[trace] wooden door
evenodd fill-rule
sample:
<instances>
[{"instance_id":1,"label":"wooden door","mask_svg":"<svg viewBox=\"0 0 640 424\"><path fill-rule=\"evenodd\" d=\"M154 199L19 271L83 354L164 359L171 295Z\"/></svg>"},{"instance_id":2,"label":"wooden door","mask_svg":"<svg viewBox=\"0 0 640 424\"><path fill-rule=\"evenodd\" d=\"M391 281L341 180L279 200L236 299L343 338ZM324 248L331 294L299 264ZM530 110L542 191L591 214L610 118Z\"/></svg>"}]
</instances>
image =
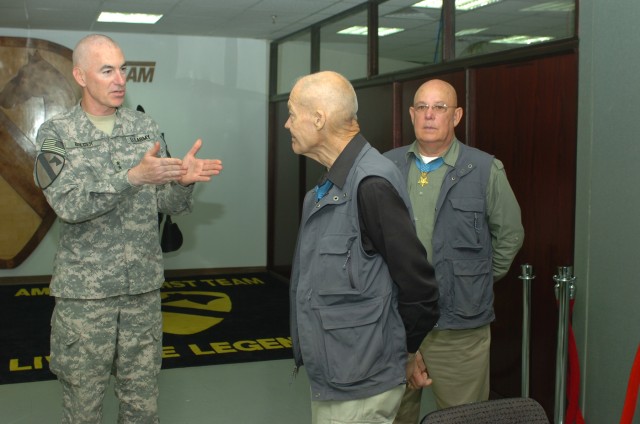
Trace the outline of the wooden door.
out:
<instances>
[{"instance_id":1,"label":"wooden door","mask_svg":"<svg viewBox=\"0 0 640 424\"><path fill-rule=\"evenodd\" d=\"M495 285L495 300L496 320L492 327L491 388L496 396L520 396L521 388L522 281L518 278L521 273L521 265L527 263L533 266L530 351L530 395L542 404L550 418L554 414L557 324L558 318L553 278L558 266L573 265L576 170L577 112L577 57L574 53L511 64L469 70L469 91L472 96L469 131L475 146L493 154L504 163L507 175L521 207L525 234L524 244L507 277Z\"/></svg>"}]
</instances>

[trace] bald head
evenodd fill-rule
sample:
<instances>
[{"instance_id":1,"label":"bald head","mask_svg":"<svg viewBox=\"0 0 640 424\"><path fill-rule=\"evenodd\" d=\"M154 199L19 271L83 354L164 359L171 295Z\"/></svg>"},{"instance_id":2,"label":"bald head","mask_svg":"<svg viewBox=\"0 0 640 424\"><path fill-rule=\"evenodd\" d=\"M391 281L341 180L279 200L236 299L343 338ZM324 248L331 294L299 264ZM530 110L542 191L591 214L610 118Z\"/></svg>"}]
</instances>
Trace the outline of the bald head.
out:
<instances>
[{"instance_id":1,"label":"bald head","mask_svg":"<svg viewBox=\"0 0 640 424\"><path fill-rule=\"evenodd\" d=\"M295 84L290 94L288 103L289 115L285 126L292 134L292 148L295 153L304 155L316 161L329 168L346 146L360 130L357 120L357 112L358 106L355 91L349 81L340 74L330 71L325 71L301 77Z\"/></svg>"},{"instance_id":2,"label":"bald head","mask_svg":"<svg viewBox=\"0 0 640 424\"><path fill-rule=\"evenodd\" d=\"M357 112L358 108L357 97L352 85L346 78L336 72L328 71L324 71L301 77L293 88L297 93L300 105L309 110L321 110L326 113L327 123L333 127L338 128L351 127L357 120Z\"/></svg>"},{"instance_id":3,"label":"bald head","mask_svg":"<svg viewBox=\"0 0 640 424\"><path fill-rule=\"evenodd\" d=\"M90 114L98 116L112 115L123 103L126 90L126 62L122 51L115 41L105 35L93 34L80 39L73 52L73 75L76 82L82 87L83 93L81 103L83 109Z\"/></svg>"},{"instance_id":4,"label":"bald head","mask_svg":"<svg viewBox=\"0 0 640 424\"><path fill-rule=\"evenodd\" d=\"M418 103L419 99L426 93L430 93L434 92L439 93L442 102L446 103L449 106L457 107L457 96L455 88L447 82L439 79L433 79L422 84L417 91L414 97L414 104Z\"/></svg>"},{"instance_id":5,"label":"bald head","mask_svg":"<svg viewBox=\"0 0 640 424\"><path fill-rule=\"evenodd\" d=\"M463 108L458 106L456 91L452 85L442 80L434 79L426 82L419 87L415 94L413 104L409 109L419 150L425 156L438 156L445 153L455 138L455 128L461 120L463 113ZM436 111L432 109L434 105L447 106Z\"/></svg>"},{"instance_id":6,"label":"bald head","mask_svg":"<svg viewBox=\"0 0 640 424\"><path fill-rule=\"evenodd\" d=\"M91 54L96 51L101 51L100 47L106 46L120 50L120 48L114 40L107 36L99 34L92 34L83 38L79 41L74 49L72 57L74 67L86 68L88 62L89 62Z\"/></svg>"}]
</instances>

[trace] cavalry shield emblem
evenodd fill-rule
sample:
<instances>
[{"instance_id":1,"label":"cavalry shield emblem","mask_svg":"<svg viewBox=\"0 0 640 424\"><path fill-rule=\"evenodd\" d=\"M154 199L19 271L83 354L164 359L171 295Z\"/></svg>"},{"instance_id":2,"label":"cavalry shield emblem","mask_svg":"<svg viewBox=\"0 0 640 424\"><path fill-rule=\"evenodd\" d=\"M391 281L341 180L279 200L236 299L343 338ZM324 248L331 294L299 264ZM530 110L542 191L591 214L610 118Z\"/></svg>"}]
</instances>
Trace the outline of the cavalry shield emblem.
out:
<instances>
[{"instance_id":1,"label":"cavalry shield emblem","mask_svg":"<svg viewBox=\"0 0 640 424\"><path fill-rule=\"evenodd\" d=\"M195 334L206 330L222 322L224 318L232 309L232 304L231 300L227 294L220 292L196 291L161 291L163 323L163 332L171 334L182 335Z\"/></svg>"},{"instance_id":2,"label":"cavalry shield emblem","mask_svg":"<svg viewBox=\"0 0 640 424\"><path fill-rule=\"evenodd\" d=\"M27 258L45 236L55 219L55 214L46 201L40 188L34 183L34 167L37 151L35 142L38 128L46 120L72 107L80 99L80 90L72 78L72 51L66 47L43 40L12 37L0 37L0 205L0 268L15 268ZM40 175L53 176L58 165L64 158L55 157L56 151L50 151L47 157L51 165Z\"/></svg>"}]
</instances>

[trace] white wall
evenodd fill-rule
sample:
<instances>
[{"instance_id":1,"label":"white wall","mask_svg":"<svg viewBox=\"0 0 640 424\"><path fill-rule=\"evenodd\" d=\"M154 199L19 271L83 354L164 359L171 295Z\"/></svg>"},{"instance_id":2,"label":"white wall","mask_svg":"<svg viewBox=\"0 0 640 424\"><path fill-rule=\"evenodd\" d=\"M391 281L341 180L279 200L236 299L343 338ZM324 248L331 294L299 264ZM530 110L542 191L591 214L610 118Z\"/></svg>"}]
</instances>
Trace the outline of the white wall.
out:
<instances>
[{"instance_id":1,"label":"white wall","mask_svg":"<svg viewBox=\"0 0 640 424\"><path fill-rule=\"evenodd\" d=\"M157 121L164 133L173 156L182 157L198 137L205 143L198 156L222 159L224 172L209 183L200 183L195 190L196 203L193 214L175 218L183 233L185 241L180 251L165 254L165 269L189 269L266 266L266 254L268 71L268 42L264 40L106 33L120 44L127 60L157 62L152 83L128 83L126 106L134 108L139 104ZM18 268L0 271L0 277L43 275L51 275L53 257L57 243L57 225L54 225L37 249ZM88 34L83 32L0 29L0 36L28 37L50 41L72 49L80 38Z\"/></svg>"},{"instance_id":2,"label":"white wall","mask_svg":"<svg viewBox=\"0 0 640 424\"><path fill-rule=\"evenodd\" d=\"M586 422L592 424L608 424L620 421L631 368L640 340L640 299L638 242L640 238L640 186L637 181L637 170L640 157L640 122L638 115L640 94L638 49L637 42L640 38L640 3L636 0L620 0L614 5L596 0L582 0L580 4L580 24L579 94L575 271L577 292L574 313L574 325L581 363L582 405ZM640 407L636 410L633 423L640 424Z\"/></svg>"}]
</instances>

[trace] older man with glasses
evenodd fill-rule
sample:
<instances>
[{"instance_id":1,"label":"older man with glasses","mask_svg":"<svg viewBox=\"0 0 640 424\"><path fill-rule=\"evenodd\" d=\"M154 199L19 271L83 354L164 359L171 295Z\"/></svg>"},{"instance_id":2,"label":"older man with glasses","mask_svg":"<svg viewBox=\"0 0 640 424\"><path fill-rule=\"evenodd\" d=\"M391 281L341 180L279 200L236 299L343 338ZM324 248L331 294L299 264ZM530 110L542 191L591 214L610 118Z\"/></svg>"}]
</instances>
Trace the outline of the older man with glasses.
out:
<instances>
[{"instance_id":1,"label":"older man with glasses","mask_svg":"<svg viewBox=\"0 0 640 424\"><path fill-rule=\"evenodd\" d=\"M416 139L412 144L389 151L385 154L399 167L405 177L415 217L418 235L435 270L440 292L439 304L441 313L438 323L422 342L420 349L430 377L437 407L441 408L489 399L490 324L495 318L493 307L493 283L506 275L516 254L522 246L524 235L519 205L510 186L502 163L491 155L461 143L455 136L455 128L462 118L463 109L457 105L456 91L449 83L438 79L425 82L416 92L410 111ZM407 389L394 423L417 423L419 418L421 389Z\"/></svg>"}]
</instances>

